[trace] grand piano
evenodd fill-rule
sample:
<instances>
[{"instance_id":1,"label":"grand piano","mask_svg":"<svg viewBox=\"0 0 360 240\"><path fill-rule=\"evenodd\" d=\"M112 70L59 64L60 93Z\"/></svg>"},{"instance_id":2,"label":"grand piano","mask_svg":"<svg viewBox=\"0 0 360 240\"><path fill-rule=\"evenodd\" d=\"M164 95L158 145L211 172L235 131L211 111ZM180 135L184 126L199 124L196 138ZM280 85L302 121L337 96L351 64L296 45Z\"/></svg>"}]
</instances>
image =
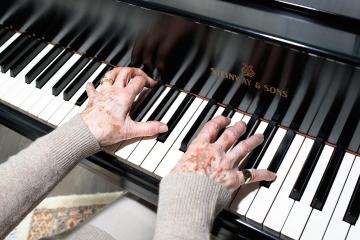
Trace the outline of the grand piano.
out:
<instances>
[{"instance_id":1,"label":"grand piano","mask_svg":"<svg viewBox=\"0 0 360 240\"><path fill-rule=\"evenodd\" d=\"M266 168L277 173L277 179L272 183L247 184L236 191L230 204L215 220L212 233L218 239L360 239L360 157L359 153L360 137L360 5L356 1L238 0L167 1L113 0L1 0L0 7L0 123L31 139L35 139L49 132L83 110L88 102L84 88L85 82L93 82L96 88L105 72L116 66L139 67L159 82L156 86L141 93L131 112L132 118L138 121L158 120L168 124L169 132L152 139L145 139L113 145L83 161L83 165L123 187L151 204L157 205L159 180L167 175L204 123L218 115L230 116L233 122L241 120L248 124L244 138L256 133L264 133L265 141L250 154L240 167L249 168Z\"/></svg>"}]
</instances>

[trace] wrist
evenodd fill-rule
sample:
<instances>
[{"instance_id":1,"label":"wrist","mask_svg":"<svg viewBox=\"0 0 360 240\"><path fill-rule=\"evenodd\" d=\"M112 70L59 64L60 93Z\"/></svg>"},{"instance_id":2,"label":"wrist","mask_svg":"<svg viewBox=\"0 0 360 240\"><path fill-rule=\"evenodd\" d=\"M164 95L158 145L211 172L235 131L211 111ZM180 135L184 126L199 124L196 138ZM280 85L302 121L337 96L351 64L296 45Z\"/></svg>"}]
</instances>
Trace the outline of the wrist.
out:
<instances>
[{"instance_id":1,"label":"wrist","mask_svg":"<svg viewBox=\"0 0 360 240\"><path fill-rule=\"evenodd\" d=\"M201 228L210 230L214 218L225 206L230 200L231 196L230 192L223 186L204 176L192 173L172 173L163 179L160 185L160 195L158 215L159 218L167 222L172 222L186 226L192 227L196 226Z\"/></svg>"}]
</instances>

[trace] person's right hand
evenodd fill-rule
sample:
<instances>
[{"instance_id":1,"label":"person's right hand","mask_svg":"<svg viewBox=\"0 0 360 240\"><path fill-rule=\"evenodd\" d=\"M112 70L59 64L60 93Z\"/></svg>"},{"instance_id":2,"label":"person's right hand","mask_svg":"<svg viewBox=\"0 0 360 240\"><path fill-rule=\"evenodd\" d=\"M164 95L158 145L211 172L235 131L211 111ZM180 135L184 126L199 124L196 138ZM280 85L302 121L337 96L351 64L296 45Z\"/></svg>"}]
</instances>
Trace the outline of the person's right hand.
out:
<instances>
[{"instance_id":1,"label":"person's right hand","mask_svg":"<svg viewBox=\"0 0 360 240\"><path fill-rule=\"evenodd\" d=\"M189 172L204 175L227 188L231 192L238 188L243 184L260 181L272 181L276 178L276 174L265 169L249 169L251 176L250 181L245 182L244 172L238 170L238 164L245 156L263 142L263 135L257 134L245 140L240 142L231 149L230 149L240 136L245 133L246 125L244 122L239 122L225 130L217 140L216 139L220 130L224 128L230 123L230 119L222 116L217 116L212 120L205 124L205 125L198 135L189 146L188 149L176 165L172 172Z\"/></svg>"}]
</instances>

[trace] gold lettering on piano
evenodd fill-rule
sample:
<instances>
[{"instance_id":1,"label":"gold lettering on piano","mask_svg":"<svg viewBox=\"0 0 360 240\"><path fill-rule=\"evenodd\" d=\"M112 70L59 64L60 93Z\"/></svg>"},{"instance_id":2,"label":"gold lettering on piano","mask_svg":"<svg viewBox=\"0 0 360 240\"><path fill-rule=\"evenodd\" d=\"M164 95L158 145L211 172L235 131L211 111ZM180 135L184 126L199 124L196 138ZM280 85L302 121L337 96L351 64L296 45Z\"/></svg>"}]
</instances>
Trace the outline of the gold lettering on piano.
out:
<instances>
[{"instance_id":1,"label":"gold lettering on piano","mask_svg":"<svg viewBox=\"0 0 360 240\"><path fill-rule=\"evenodd\" d=\"M288 92L285 90L277 88L278 87L271 86L268 84L264 84L260 82L254 80L254 78L256 74L255 70L253 66L248 64L243 64L241 67L241 73L239 74L228 72L221 69L215 68L214 67L210 68L211 72L211 74L224 79L227 79L235 81L242 81L243 84L249 87L253 87L257 89L277 96L285 98L288 98Z\"/></svg>"},{"instance_id":2,"label":"gold lettering on piano","mask_svg":"<svg viewBox=\"0 0 360 240\"><path fill-rule=\"evenodd\" d=\"M251 86L252 82L252 79L255 75L255 71L253 65L243 64L241 70L241 74L237 74L228 72L220 69L214 68L210 68L212 74L217 76L223 78L236 81L242 81L245 85L250 86Z\"/></svg>"}]
</instances>

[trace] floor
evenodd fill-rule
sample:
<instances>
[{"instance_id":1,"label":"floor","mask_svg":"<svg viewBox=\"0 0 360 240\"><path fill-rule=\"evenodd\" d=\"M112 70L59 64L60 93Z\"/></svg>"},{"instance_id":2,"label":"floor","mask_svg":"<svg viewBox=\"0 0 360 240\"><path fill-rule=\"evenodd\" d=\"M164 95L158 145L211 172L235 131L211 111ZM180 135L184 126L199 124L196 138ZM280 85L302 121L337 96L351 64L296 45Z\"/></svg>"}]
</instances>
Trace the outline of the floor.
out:
<instances>
[{"instance_id":1,"label":"floor","mask_svg":"<svg viewBox=\"0 0 360 240\"><path fill-rule=\"evenodd\" d=\"M64 195L77 194L87 194L105 192L111 192L120 190L120 188L112 183L88 170L80 165L78 165L56 186L50 194L50 196ZM2 125L0 125L0 164L5 161L9 157L14 154L18 152L22 149L28 146L32 141L24 137Z\"/></svg>"}]
</instances>

